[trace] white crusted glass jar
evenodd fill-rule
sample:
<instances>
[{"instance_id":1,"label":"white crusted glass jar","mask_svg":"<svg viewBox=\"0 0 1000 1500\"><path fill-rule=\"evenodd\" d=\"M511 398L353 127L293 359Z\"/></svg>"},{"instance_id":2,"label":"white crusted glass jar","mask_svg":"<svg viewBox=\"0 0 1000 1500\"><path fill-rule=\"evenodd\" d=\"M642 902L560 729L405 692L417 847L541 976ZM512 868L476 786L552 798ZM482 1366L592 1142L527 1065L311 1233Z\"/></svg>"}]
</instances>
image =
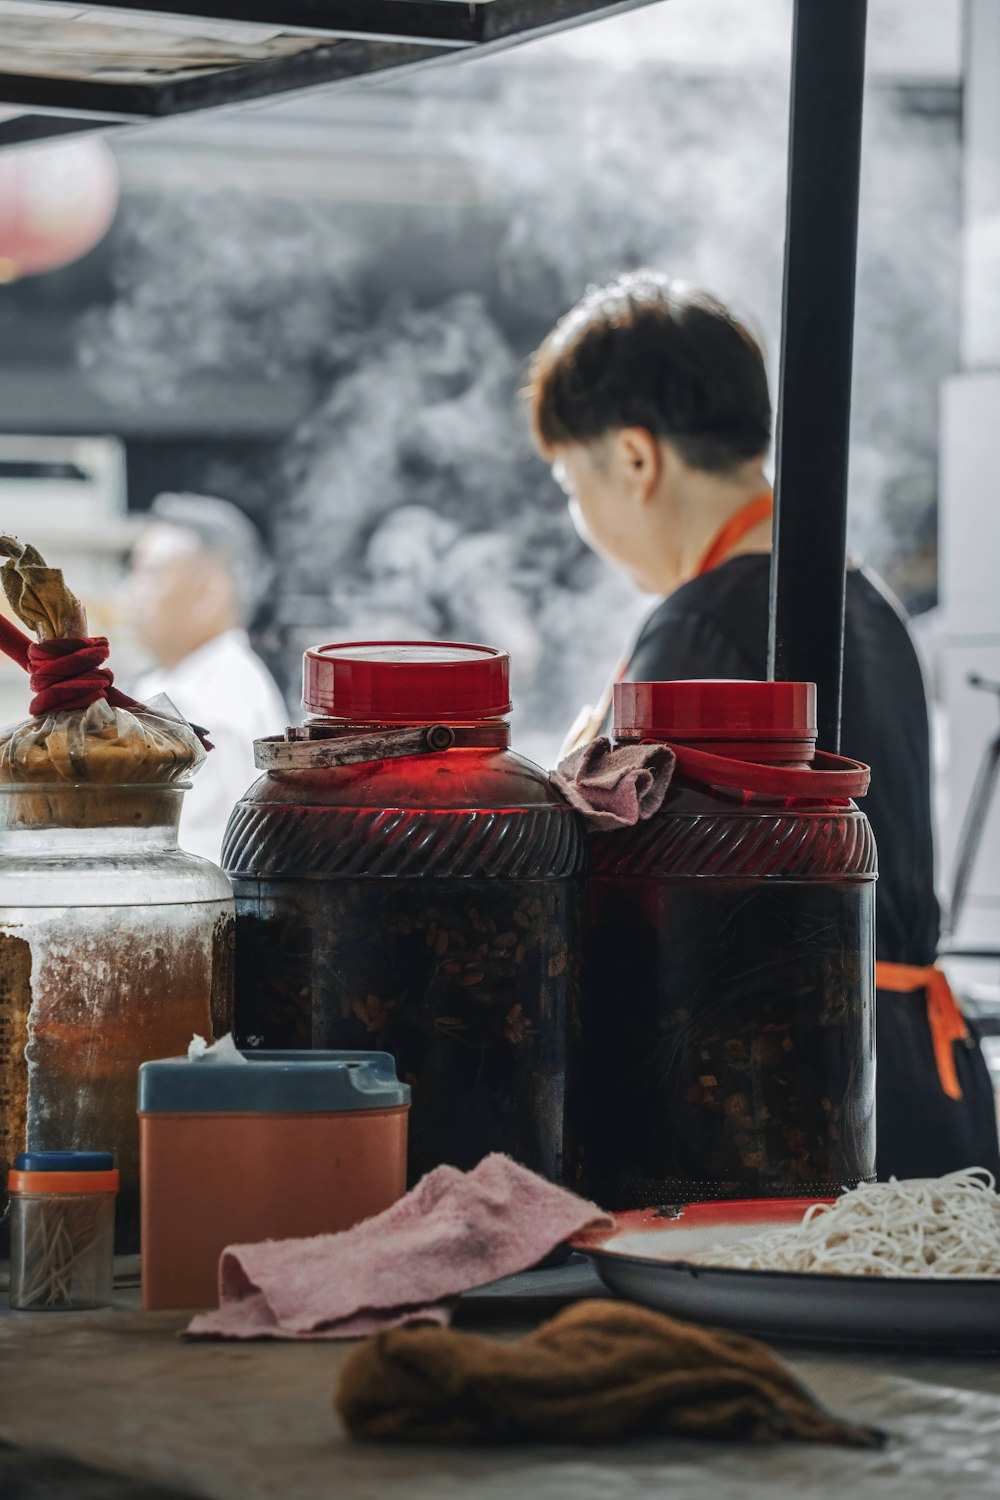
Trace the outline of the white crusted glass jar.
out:
<instances>
[{"instance_id":1,"label":"white crusted glass jar","mask_svg":"<svg viewBox=\"0 0 1000 1500\"><path fill-rule=\"evenodd\" d=\"M177 828L186 784L72 785L0 784L0 1172L7 1170L20 1151L75 1150L113 1152L121 1175L114 1246L121 1255L137 1251L139 1232L138 1129L136 1115L136 1072L141 1062L185 1051L194 1032L207 1035L230 1028L232 997L233 903L229 881L217 866L178 849Z\"/></svg>"}]
</instances>

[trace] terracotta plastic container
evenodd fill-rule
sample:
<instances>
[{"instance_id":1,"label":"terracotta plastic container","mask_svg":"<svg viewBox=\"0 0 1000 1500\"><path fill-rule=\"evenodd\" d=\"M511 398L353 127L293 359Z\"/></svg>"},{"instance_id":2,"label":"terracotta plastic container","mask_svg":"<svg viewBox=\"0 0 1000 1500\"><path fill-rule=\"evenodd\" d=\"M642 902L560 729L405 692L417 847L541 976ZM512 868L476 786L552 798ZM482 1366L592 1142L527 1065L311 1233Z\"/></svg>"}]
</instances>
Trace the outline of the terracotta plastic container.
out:
<instances>
[{"instance_id":1,"label":"terracotta plastic container","mask_svg":"<svg viewBox=\"0 0 1000 1500\"><path fill-rule=\"evenodd\" d=\"M268 772L244 795L230 819L223 855L237 898L237 1043L243 1048L379 1046L394 1055L400 1075L414 1086L409 1148L411 1181L443 1162L468 1170L491 1151L502 1151L551 1179L576 1183L579 1164L571 1118L579 1050L579 1006L586 849L582 825L539 768L510 750L508 656L490 646L429 642L356 642L314 648L305 654L303 701L312 718L280 740L257 741L257 764Z\"/></svg>"},{"instance_id":2,"label":"terracotta plastic container","mask_svg":"<svg viewBox=\"0 0 1000 1500\"><path fill-rule=\"evenodd\" d=\"M808 683L685 681L619 684L615 693L615 738L621 742L668 742L678 761L662 810L647 822L593 839L590 891L592 956L586 1024L589 1077L585 1137L595 1169L594 1197L613 1211L716 1198L831 1196L875 1175L873 895L877 858L870 826L854 802L868 787L868 768L815 750L815 688Z\"/></svg>"},{"instance_id":3,"label":"terracotta plastic container","mask_svg":"<svg viewBox=\"0 0 1000 1500\"><path fill-rule=\"evenodd\" d=\"M142 1304L145 1309L213 1307L217 1304L219 1255L227 1245L338 1232L388 1208L405 1193L407 1129L410 1089L397 1081L393 1059L382 1052L315 1052L250 1053L246 1063L175 1058L144 1064L139 1071L139 1098L142 1240Z\"/></svg>"}]
</instances>

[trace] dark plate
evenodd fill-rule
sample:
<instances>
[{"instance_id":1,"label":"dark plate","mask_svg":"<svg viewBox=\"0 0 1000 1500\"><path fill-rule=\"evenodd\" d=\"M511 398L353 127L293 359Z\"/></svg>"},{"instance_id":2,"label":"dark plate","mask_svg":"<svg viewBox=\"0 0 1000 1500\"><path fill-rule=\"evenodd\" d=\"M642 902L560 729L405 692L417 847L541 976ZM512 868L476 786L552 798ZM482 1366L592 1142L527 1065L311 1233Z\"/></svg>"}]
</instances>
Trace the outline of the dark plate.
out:
<instances>
[{"instance_id":1,"label":"dark plate","mask_svg":"<svg viewBox=\"0 0 1000 1500\"><path fill-rule=\"evenodd\" d=\"M1000 1350L1000 1278L887 1278L735 1269L697 1265L686 1258L695 1252L798 1221L813 1199L690 1204L668 1220L651 1210L617 1216L615 1230L598 1244L579 1243L578 1248L591 1258L605 1286L624 1297L677 1317L764 1337L834 1343L962 1349L978 1352Z\"/></svg>"}]
</instances>

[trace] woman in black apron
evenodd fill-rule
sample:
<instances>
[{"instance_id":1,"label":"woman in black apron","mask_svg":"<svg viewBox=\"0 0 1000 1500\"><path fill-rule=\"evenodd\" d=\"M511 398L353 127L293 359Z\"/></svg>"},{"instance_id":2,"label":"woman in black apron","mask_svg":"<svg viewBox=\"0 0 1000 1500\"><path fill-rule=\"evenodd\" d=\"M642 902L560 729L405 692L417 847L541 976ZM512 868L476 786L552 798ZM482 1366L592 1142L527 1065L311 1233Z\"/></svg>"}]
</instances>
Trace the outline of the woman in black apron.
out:
<instances>
[{"instance_id":1,"label":"woman in black apron","mask_svg":"<svg viewBox=\"0 0 1000 1500\"><path fill-rule=\"evenodd\" d=\"M772 498L763 468L771 438L771 408L763 356L754 335L715 299L648 271L628 275L589 295L563 319L535 355L528 392L536 441L568 496L575 523L589 546L659 599L615 676L621 679L766 678ZM976 1033L963 1016L936 959L940 920L934 891L928 718L923 677L902 609L875 575L851 564L847 572L842 753L872 766L872 785L865 806L879 849L877 900L878 1176L930 1176L978 1164L1000 1175L993 1091ZM611 683L596 707L582 712L564 749L565 754L610 729Z\"/></svg>"}]
</instances>

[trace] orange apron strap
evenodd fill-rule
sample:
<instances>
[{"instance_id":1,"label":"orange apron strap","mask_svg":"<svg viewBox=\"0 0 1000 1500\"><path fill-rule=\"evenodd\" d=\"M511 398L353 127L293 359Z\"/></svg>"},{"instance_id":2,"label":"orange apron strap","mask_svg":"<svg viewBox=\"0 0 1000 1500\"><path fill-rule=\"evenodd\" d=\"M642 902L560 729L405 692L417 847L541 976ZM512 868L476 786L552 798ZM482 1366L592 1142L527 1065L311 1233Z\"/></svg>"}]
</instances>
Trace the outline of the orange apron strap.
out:
<instances>
[{"instance_id":1,"label":"orange apron strap","mask_svg":"<svg viewBox=\"0 0 1000 1500\"><path fill-rule=\"evenodd\" d=\"M894 993L910 993L923 989L926 993L927 1012L939 1078L944 1093L951 1099L960 1100L963 1096L956 1069L953 1049L955 1041L965 1041L970 1033L946 976L938 966L922 967L880 962L876 963L876 985L878 989Z\"/></svg>"},{"instance_id":2,"label":"orange apron strap","mask_svg":"<svg viewBox=\"0 0 1000 1500\"><path fill-rule=\"evenodd\" d=\"M773 517L774 507L771 491L750 500L725 522L712 539L699 565L696 576L701 576L713 570L726 560L731 552L744 537L764 521Z\"/></svg>"}]
</instances>

